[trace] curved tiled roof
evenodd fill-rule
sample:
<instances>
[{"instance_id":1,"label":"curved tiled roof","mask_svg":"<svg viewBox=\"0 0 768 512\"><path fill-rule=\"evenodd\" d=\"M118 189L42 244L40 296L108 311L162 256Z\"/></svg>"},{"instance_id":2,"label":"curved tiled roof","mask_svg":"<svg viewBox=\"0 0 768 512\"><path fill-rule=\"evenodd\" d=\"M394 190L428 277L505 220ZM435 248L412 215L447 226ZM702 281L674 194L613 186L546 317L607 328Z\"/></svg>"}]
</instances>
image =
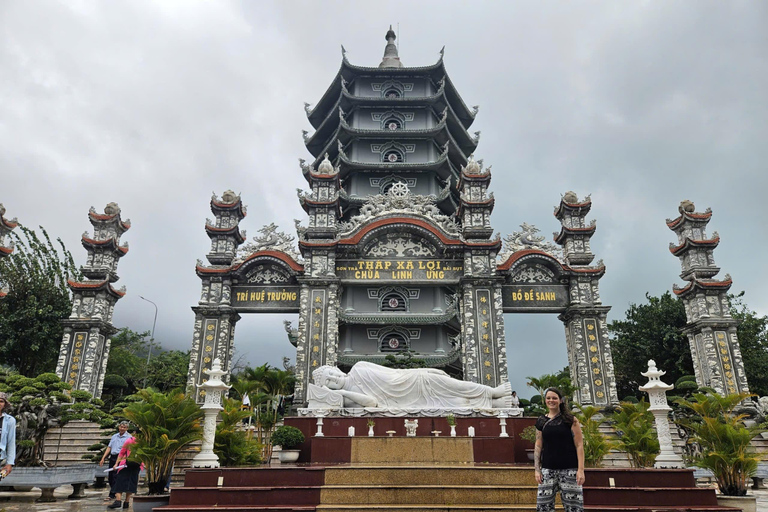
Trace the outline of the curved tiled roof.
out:
<instances>
[{"instance_id":1,"label":"curved tiled roof","mask_svg":"<svg viewBox=\"0 0 768 512\"><path fill-rule=\"evenodd\" d=\"M353 313L339 312L339 320L348 324L383 324L400 325L441 324L446 322L456 316L456 308L449 307L444 313L430 313L428 314L391 312L375 313Z\"/></svg>"},{"instance_id":2,"label":"curved tiled roof","mask_svg":"<svg viewBox=\"0 0 768 512\"><path fill-rule=\"evenodd\" d=\"M721 238L717 236L707 240L696 240L686 237L683 243L679 245L670 244L669 250L673 254L677 256L684 253L694 247L705 247L713 249L717 247Z\"/></svg>"},{"instance_id":3,"label":"curved tiled roof","mask_svg":"<svg viewBox=\"0 0 768 512\"><path fill-rule=\"evenodd\" d=\"M460 350L456 348L445 354L414 354L414 358L423 359L428 367L441 367L452 363L458 360L460 355ZM387 354L382 353L378 354L363 354L359 355L341 354L337 355L337 364L351 366L360 361L370 362L380 364L385 363ZM392 355L397 355L397 353L392 353Z\"/></svg>"},{"instance_id":4,"label":"curved tiled roof","mask_svg":"<svg viewBox=\"0 0 768 512\"><path fill-rule=\"evenodd\" d=\"M683 296L696 289L704 290L711 289L720 289L727 290L732 286L733 282L730 276L726 276L726 279L722 281L706 281L695 279L686 286L682 288L678 288L677 285L673 285L673 292L678 296Z\"/></svg>"},{"instance_id":5,"label":"curved tiled roof","mask_svg":"<svg viewBox=\"0 0 768 512\"><path fill-rule=\"evenodd\" d=\"M359 76L380 76L385 77L410 76L422 73L429 76L435 84L445 77L445 88L447 100L454 105L457 111L457 116L465 127L469 129L475 118L475 111L468 108L459 94L446 71L441 57L435 65L420 67L386 68L354 66L344 56L340 68L326 91L313 109L307 112L308 119L314 128L318 128L336 103L339 96L343 91L341 83L342 78L349 83Z\"/></svg>"}]
</instances>

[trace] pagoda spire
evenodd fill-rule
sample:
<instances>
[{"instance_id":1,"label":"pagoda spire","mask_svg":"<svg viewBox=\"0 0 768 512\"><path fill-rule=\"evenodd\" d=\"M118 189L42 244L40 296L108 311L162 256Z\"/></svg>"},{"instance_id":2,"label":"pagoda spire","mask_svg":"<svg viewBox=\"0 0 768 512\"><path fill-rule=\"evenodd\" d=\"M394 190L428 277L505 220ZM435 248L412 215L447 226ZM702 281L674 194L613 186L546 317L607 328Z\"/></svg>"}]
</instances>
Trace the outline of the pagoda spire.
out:
<instances>
[{"instance_id":1,"label":"pagoda spire","mask_svg":"<svg viewBox=\"0 0 768 512\"><path fill-rule=\"evenodd\" d=\"M397 47L395 44L396 35L392 28L391 24L390 27L385 37L387 43L382 61L379 66L379 68L402 68L403 66L400 60Z\"/></svg>"}]
</instances>

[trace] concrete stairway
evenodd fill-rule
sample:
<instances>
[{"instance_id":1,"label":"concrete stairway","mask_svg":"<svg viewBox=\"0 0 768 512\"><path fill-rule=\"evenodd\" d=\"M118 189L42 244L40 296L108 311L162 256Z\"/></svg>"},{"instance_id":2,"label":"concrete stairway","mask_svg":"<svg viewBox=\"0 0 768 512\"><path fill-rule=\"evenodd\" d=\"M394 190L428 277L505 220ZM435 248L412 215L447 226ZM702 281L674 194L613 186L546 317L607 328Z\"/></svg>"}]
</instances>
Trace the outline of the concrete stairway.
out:
<instances>
[{"instance_id":1,"label":"concrete stairway","mask_svg":"<svg viewBox=\"0 0 768 512\"><path fill-rule=\"evenodd\" d=\"M92 462L82 459L83 455L94 453L88 451L88 447L104 439L108 440L113 432L101 430L97 423L80 420L73 420L63 427L49 430L44 441L44 447L45 461L51 465L61 466L75 464L90 463Z\"/></svg>"},{"instance_id":2,"label":"concrete stairway","mask_svg":"<svg viewBox=\"0 0 768 512\"><path fill-rule=\"evenodd\" d=\"M536 487L531 468L520 466L479 466L467 465L459 466L429 465L419 466L391 465L387 467L356 465L348 467L326 467L325 484L321 489L318 511L338 512L354 510L399 511L418 511L422 510L459 512L468 511L498 511L502 510L535 511Z\"/></svg>"}]
</instances>

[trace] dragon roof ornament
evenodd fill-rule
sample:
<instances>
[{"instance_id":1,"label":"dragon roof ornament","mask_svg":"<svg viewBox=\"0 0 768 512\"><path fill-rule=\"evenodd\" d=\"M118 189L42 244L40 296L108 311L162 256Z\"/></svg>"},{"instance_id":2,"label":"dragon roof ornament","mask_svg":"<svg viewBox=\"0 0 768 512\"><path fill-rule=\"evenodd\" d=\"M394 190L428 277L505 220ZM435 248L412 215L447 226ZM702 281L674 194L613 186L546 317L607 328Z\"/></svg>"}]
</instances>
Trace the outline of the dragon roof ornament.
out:
<instances>
[{"instance_id":1,"label":"dragon roof ornament","mask_svg":"<svg viewBox=\"0 0 768 512\"><path fill-rule=\"evenodd\" d=\"M359 228L362 224L370 222L375 217L400 213L416 215L426 217L446 232L452 235L459 235L459 229L455 221L442 213L436 205L436 195L418 195L412 194L405 183L399 182L393 184L387 193L371 196L360 209L360 213L341 225L341 234L348 234Z\"/></svg>"},{"instance_id":2,"label":"dragon roof ornament","mask_svg":"<svg viewBox=\"0 0 768 512\"><path fill-rule=\"evenodd\" d=\"M508 235L503 240L503 247L496 260L503 263L514 253L522 250L533 249L542 251L561 261L563 257L561 248L554 243L545 241L545 236L537 234L540 230L534 226L526 223L520 225L522 231L515 231Z\"/></svg>"},{"instance_id":3,"label":"dragon roof ornament","mask_svg":"<svg viewBox=\"0 0 768 512\"><path fill-rule=\"evenodd\" d=\"M278 231L278 228L273 222L257 231L263 235L252 238L254 242L245 244L239 248L238 253L237 260L242 261L252 253L260 251L276 251L285 253L298 262L302 261L299 253L294 244L295 238L281 231Z\"/></svg>"}]
</instances>

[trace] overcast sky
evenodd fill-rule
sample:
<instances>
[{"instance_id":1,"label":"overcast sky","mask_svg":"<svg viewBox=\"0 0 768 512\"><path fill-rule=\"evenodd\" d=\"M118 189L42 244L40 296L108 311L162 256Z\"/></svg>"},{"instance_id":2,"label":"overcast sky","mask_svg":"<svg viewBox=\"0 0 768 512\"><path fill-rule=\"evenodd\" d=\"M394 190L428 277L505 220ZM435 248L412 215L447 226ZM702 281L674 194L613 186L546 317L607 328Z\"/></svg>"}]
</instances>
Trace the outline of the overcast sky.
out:
<instances>
[{"instance_id":1,"label":"overcast sky","mask_svg":"<svg viewBox=\"0 0 768 512\"><path fill-rule=\"evenodd\" d=\"M714 260L734 281L733 291L746 291L745 301L761 314L768 314L768 233L765 210L768 152L768 3L704 1L606 2L361 2L28 1L0 0L0 197L9 217L62 238L80 265L86 260L79 236L91 228L86 212L116 201L133 226L123 237L131 247L117 269L129 292L117 305L113 323L140 331L151 329L154 309L141 295L159 305L156 336L165 348L189 350L200 284L193 267L210 249L204 226L212 191L236 190L249 208L241 227L253 238L262 225L274 222L290 233L294 218L307 219L296 198L296 188L306 188L297 160L308 157L300 130L310 130L302 102L317 103L339 69L342 43L352 64L375 66L381 61L388 24L399 25L400 58L407 67L433 64L444 44L447 70L466 103L482 107L472 130L483 130L476 156L493 165L494 227L504 236L527 221L548 236L560 227L552 212L562 193L591 194L597 227L592 250L608 267L600 285L603 303L613 307L608 320L621 319L631 303L644 302L646 292L658 296L679 282L680 264L667 248L677 238L665 225L683 199L693 200L699 212L711 207L714 213L708 229L722 236ZM567 364L563 327L554 315L505 315L511 382L522 396L530 396L524 376L557 371ZM283 356L295 356L281 322L296 315L244 315L237 327L236 348L253 364L280 364Z\"/></svg>"}]
</instances>

